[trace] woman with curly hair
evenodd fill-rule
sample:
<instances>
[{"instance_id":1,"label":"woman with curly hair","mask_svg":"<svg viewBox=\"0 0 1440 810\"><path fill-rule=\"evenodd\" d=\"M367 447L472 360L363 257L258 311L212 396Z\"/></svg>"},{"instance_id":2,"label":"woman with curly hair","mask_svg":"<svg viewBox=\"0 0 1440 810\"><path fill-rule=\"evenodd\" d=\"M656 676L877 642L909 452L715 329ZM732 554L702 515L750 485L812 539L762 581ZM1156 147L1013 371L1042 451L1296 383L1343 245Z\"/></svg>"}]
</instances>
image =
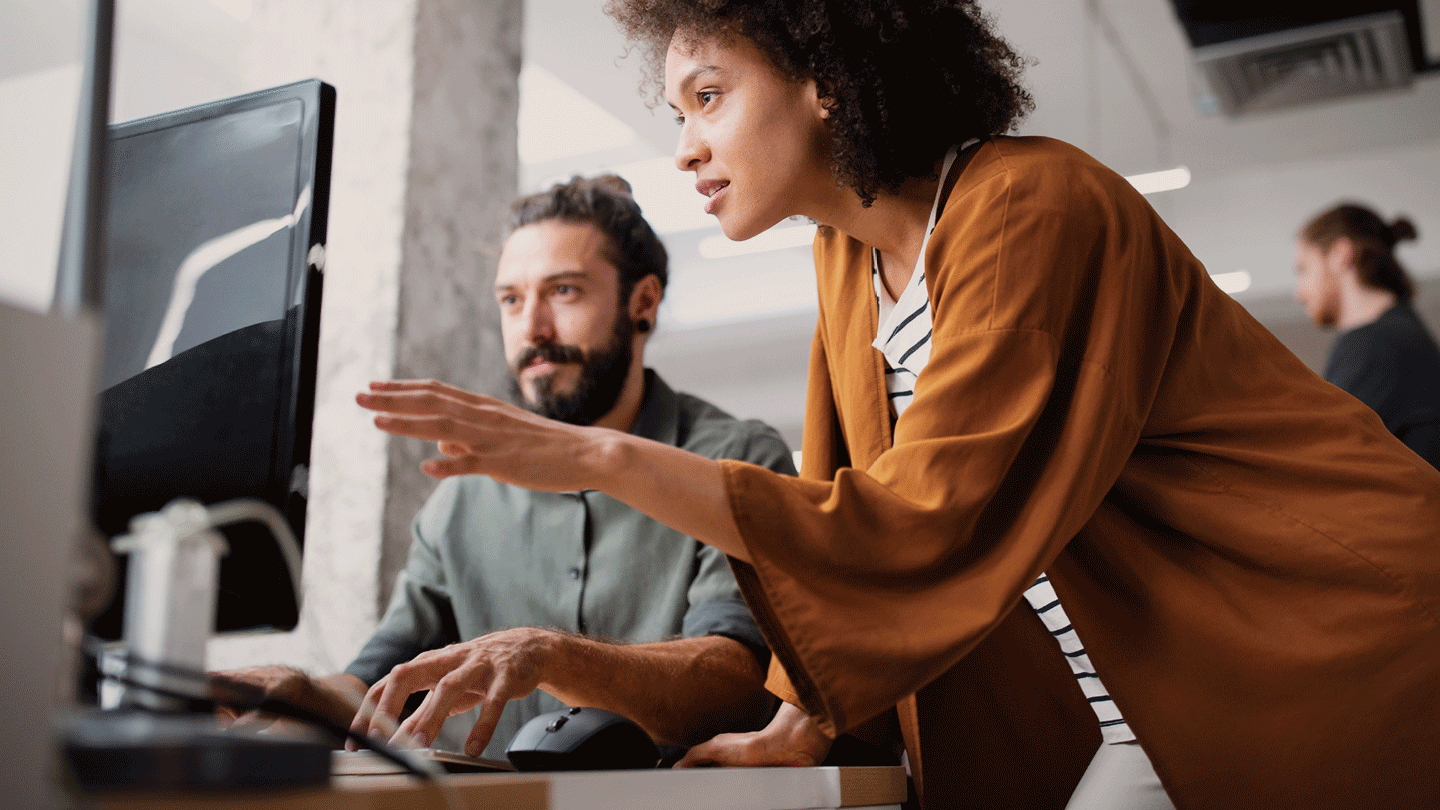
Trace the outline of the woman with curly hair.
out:
<instances>
[{"instance_id":1,"label":"woman with curly hair","mask_svg":"<svg viewBox=\"0 0 1440 810\"><path fill-rule=\"evenodd\" d=\"M1368 409L1312 373L1210 281L1204 269L1126 180L1065 143L1004 135L1031 103L1017 82L1021 62L971 0L611 0L609 10L644 49L681 126L676 158L729 238L746 239L793 215L821 223L814 248L820 307L809 375L801 478L699 457L615 432L556 424L504 404L434 382L379 382L357 397L387 432L436 440L444 457L424 465L433 476L479 473L538 490L600 490L726 552L775 655L768 687L785 701L765 730L719 737L690 751L684 764L816 764L841 731L897 729L923 807L1270 808L1440 807L1440 474L1400 444Z\"/></svg>"}]
</instances>

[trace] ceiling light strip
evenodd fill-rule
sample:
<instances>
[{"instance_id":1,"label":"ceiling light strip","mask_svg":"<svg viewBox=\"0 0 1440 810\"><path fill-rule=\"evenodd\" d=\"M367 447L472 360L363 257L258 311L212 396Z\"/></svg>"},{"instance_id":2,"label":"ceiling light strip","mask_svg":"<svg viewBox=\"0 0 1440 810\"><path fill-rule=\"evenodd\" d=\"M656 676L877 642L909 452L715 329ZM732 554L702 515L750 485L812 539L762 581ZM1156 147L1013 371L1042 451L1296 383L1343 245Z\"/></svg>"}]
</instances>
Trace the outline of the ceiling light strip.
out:
<instances>
[{"instance_id":1,"label":"ceiling light strip","mask_svg":"<svg viewBox=\"0 0 1440 810\"><path fill-rule=\"evenodd\" d=\"M1178 166L1172 169L1128 176L1124 178L1131 183L1135 188L1145 195L1184 188L1190 184L1191 174L1188 168L1184 166Z\"/></svg>"}]
</instances>

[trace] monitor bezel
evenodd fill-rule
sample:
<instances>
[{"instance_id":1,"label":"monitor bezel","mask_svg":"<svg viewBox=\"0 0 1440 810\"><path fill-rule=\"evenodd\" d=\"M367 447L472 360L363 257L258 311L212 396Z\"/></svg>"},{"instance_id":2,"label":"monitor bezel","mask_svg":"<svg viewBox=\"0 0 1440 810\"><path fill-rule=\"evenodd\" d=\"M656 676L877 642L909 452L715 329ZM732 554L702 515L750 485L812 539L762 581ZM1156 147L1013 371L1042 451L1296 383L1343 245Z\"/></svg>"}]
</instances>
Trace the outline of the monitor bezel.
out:
<instances>
[{"instance_id":1,"label":"monitor bezel","mask_svg":"<svg viewBox=\"0 0 1440 810\"><path fill-rule=\"evenodd\" d=\"M264 499L281 511L300 543L304 543L308 498L308 478L313 430L322 289L334 131L335 88L319 79L310 79L108 126L107 146L128 138L295 101L300 102L300 149L296 170L296 196L308 184L312 196L291 227L284 311L295 311L299 317L288 318L280 356L284 367L276 398L282 410L277 410L270 469ZM282 621L270 621L260 626L244 623L233 625L217 624L216 632L293 629L299 618L297 594L295 610ZM96 457L96 501L100 504L103 459ZM123 599L118 598L106 614L124 613ZM217 613L217 623L227 619Z\"/></svg>"}]
</instances>

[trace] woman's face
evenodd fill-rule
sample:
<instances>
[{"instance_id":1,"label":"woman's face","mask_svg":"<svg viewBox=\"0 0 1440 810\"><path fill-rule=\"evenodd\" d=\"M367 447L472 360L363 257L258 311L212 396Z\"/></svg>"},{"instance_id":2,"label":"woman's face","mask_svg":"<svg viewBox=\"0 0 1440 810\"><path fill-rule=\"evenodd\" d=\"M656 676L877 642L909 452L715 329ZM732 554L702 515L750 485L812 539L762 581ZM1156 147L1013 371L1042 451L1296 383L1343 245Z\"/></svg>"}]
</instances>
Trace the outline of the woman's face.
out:
<instances>
[{"instance_id":1,"label":"woman's face","mask_svg":"<svg viewBox=\"0 0 1440 810\"><path fill-rule=\"evenodd\" d=\"M694 172L706 212L717 217L724 233L732 240L743 240L762 232L788 216L803 214L822 220L827 200L840 193L830 174L824 111L812 81L796 81L779 74L764 53L742 36L724 43L710 38L694 39L677 34L670 46L666 61L665 96L682 127L675 157L680 170Z\"/></svg>"}]
</instances>

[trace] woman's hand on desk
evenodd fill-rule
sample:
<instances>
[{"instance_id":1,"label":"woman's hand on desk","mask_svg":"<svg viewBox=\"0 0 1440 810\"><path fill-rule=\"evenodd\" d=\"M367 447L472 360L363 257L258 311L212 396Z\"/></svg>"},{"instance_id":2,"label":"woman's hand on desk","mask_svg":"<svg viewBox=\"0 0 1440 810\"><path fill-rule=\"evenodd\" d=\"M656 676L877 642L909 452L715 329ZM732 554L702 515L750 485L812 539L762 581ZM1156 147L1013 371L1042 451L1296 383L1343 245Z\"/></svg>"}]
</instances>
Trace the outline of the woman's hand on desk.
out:
<instances>
[{"instance_id":1,"label":"woman's hand on desk","mask_svg":"<svg viewBox=\"0 0 1440 810\"><path fill-rule=\"evenodd\" d=\"M722 734L690 749L674 768L712 766L748 767L787 766L806 767L820 764L828 753L833 741L819 730L803 709L788 703L782 703L774 718L764 729L756 732Z\"/></svg>"}]
</instances>

